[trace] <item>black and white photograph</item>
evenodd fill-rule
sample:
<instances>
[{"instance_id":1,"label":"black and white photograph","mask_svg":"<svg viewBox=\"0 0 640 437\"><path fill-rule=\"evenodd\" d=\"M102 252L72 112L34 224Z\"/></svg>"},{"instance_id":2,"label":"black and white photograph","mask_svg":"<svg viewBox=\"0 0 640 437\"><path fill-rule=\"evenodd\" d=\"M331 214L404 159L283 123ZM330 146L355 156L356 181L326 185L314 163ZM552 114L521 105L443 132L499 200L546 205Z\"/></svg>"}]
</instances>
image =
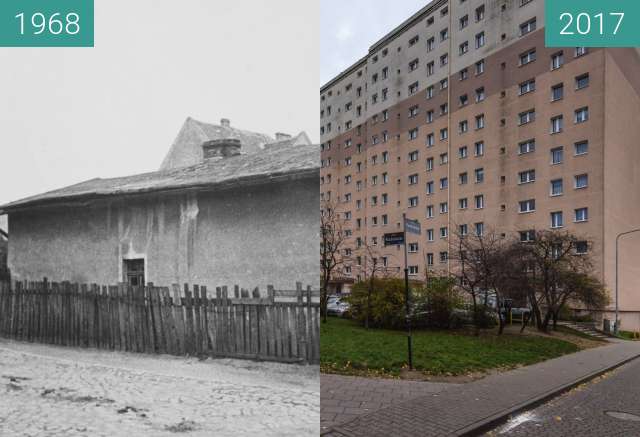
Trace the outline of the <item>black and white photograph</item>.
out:
<instances>
[{"instance_id":1,"label":"black and white photograph","mask_svg":"<svg viewBox=\"0 0 640 437\"><path fill-rule=\"evenodd\" d=\"M319 79L318 3L289 0L224 2L147 0L132 2L95 0L95 42L93 47L0 47L0 413L1 436L311 436L319 434L320 286L318 255L320 225L318 188L320 161L317 86Z\"/></svg>"}]
</instances>

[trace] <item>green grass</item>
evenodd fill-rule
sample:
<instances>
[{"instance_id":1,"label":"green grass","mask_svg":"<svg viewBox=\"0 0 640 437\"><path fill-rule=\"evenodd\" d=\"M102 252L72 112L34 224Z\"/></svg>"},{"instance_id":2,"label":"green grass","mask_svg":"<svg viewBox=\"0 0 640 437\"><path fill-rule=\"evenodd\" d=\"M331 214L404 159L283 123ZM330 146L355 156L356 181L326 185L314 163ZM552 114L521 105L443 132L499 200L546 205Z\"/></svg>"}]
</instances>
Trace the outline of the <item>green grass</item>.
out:
<instances>
[{"instance_id":1,"label":"green grass","mask_svg":"<svg viewBox=\"0 0 640 437\"><path fill-rule=\"evenodd\" d=\"M577 351L578 347L574 344L561 340L544 337L505 334L501 336L491 333L475 336L460 332L440 331L414 331L413 336L413 356L414 368L432 375L460 375L472 372L480 372L498 368L502 369L531 364ZM366 330L351 320L330 318L327 323L321 323L321 370L328 373L383 375L396 377L407 364L407 341L405 332L373 329Z\"/></svg>"},{"instance_id":2,"label":"green grass","mask_svg":"<svg viewBox=\"0 0 640 437\"><path fill-rule=\"evenodd\" d=\"M637 340L636 334L635 333L630 331L626 331L620 330L618 333L618 337L622 339L629 340Z\"/></svg>"}]
</instances>

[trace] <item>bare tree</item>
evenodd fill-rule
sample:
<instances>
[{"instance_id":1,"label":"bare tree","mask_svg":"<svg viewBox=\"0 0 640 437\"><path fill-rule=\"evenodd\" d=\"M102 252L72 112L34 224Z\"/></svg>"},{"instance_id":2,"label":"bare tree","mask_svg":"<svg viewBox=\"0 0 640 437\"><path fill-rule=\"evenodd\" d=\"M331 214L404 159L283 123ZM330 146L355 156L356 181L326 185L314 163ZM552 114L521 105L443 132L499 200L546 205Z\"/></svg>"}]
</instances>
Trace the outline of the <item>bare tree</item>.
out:
<instances>
[{"instance_id":1,"label":"bare tree","mask_svg":"<svg viewBox=\"0 0 640 437\"><path fill-rule=\"evenodd\" d=\"M345 221L332 202L325 201L321 206L321 233L320 256L321 286L321 311L324 323L327 319L328 287L336 272L340 270L349 259L347 243L349 238L344 227Z\"/></svg>"},{"instance_id":2,"label":"bare tree","mask_svg":"<svg viewBox=\"0 0 640 437\"><path fill-rule=\"evenodd\" d=\"M474 324L477 330L480 324L480 318L490 305L490 297L494 300L499 326L499 335L503 332L505 321L502 312L504 298L511 293L514 284L514 280L512 272L514 267L509 242L504 236L491 229L487 229L480 234L461 234L458 228L455 233L455 248L450 257L458 262L452 273L456 278L459 287L468 293L471 298L473 309Z\"/></svg>"},{"instance_id":3,"label":"bare tree","mask_svg":"<svg viewBox=\"0 0 640 437\"><path fill-rule=\"evenodd\" d=\"M600 281L591 274L593 267L591 258L585 251L577 252L578 245L585 245L587 250L590 245L584 240L569 232L543 230L535 232L531 241L520 244L520 261L522 276L522 283L529 291L529 300L538 330L547 331L551 320L555 329L560 311L571 301L580 302L593 308L601 308L605 306L608 299L604 287Z\"/></svg>"}]
</instances>

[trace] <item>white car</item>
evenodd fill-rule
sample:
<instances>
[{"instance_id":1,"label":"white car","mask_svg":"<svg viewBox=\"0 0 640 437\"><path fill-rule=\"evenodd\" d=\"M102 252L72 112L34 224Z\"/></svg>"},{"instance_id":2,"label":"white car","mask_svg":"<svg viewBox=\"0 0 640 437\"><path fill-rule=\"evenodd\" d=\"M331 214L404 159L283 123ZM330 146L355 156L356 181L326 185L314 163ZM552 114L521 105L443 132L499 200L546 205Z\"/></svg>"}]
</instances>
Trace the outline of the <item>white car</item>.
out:
<instances>
[{"instance_id":1,"label":"white car","mask_svg":"<svg viewBox=\"0 0 640 437\"><path fill-rule=\"evenodd\" d=\"M348 311L350 307L349 303L345 301L340 297L336 296L332 296L328 298L327 307L327 315L336 315L341 317L345 315Z\"/></svg>"}]
</instances>

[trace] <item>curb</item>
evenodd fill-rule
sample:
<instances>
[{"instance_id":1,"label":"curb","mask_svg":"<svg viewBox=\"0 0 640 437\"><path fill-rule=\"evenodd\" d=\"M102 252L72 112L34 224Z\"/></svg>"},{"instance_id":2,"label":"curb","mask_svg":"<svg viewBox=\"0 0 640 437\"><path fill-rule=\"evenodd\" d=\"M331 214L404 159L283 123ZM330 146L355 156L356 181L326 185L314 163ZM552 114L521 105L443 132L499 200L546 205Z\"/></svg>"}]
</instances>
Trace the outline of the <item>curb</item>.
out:
<instances>
[{"instance_id":1,"label":"curb","mask_svg":"<svg viewBox=\"0 0 640 437\"><path fill-rule=\"evenodd\" d=\"M640 358L640 352L617 363L598 370L567 383L554 388L547 392L515 405L500 412L453 431L452 435L463 437L472 437L480 435L504 423L513 416L532 409L560 395L569 391L577 386L594 379L608 372L624 365L636 359ZM342 429L340 425L336 425L320 433L321 436L334 436L338 435L348 437L358 437L354 434Z\"/></svg>"},{"instance_id":2,"label":"curb","mask_svg":"<svg viewBox=\"0 0 640 437\"><path fill-rule=\"evenodd\" d=\"M577 386L596 378L608 372L624 365L636 359L640 358L640 354L636 354L615 364L588 374L573 381L553 389L548 392L530 399L475 423L456 430L454 434L463 437L470 437L477 436L494 428L504 423L513 416L534 408L560 395L569 391Z\"/></svg>"}]
</instances>

